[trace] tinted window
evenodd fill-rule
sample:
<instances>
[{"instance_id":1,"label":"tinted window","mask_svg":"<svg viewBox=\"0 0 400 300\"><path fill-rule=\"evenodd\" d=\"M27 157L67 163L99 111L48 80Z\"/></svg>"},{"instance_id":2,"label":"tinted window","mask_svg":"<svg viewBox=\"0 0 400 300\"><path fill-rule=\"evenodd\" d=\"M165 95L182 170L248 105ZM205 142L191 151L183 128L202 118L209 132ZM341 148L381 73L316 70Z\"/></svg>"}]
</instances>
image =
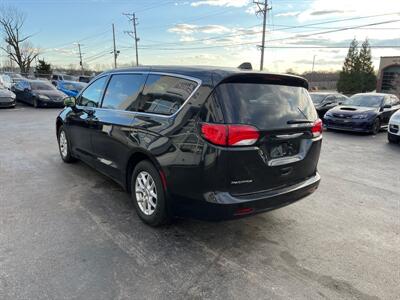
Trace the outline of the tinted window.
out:
<instances>
[{"instance_id":1,"label":"tinted window","mask_svg":"<svg viewBox=\"0 0 400 300\"><path fill-rule=\"evenodd\" d=\"M16 88L20 90L23 90L28 88L29 89L30 87L28 82L26 81L19 81L21 82L17 83L17 87Z\"/></svg>"},{"instance_id":2,"label":"tinted window","mask_svg":"<svg viewBox=\"0 0 400 300\"><path fill-rule=\"evenodd\" d=\"M227 123L236 124L246 124L253 125L261 129L275 129L288 127L287 121L298 119L307 119L314 122L317 118L317 114L308 93L306 89L299 87L279 85L248 83L226 83L217 87L216 91L224 111L225 118Z\"/></svg>"},{"instance_id":3,"label":"tinted window","mask_svg":"<svg viewBox=\"0 0 400 300\"><path fill-rule=\"evenodd\" d=\"M16 83L14 87L14 88L18 90L22 90L22 81L21 81L17 83Z\"/></svg>"},{"instance_id":4,"label":"tinted window","mask_svg":"<svg viewBox=\"0 0 400 300\"><path fill-rule=\"evenodd\" d=\"M102 107L105 108L135 111L136 109L136 101L139 94L142 91L145 80L145 75L139 74L120 74L116 75L113 75L109 83L103 100Z\"/></svg>"},{"instance_id":5,"label":"tinted window","mask_svg":"<svg viewBox=\"0 0 400 300\"><path fill-rule=\"evenodd\" d=\"M195 89L197 85L197 83L193 81L181 78L162 75L149 75L143 92L138 102L138 111L166 115L170 115L176 112Z\"/></svg>"},{"instance_id":6,"label":"tinted window","mask_svg":"<svg viewBox=\"0 0 400 300\"><path fill-rule=\"evenodd\" d=\"M92 83L82 94L79 101L80 105L84 106L97 107L101 99L104 89L105 84L107 80L107 76L103 76Z\"/></svg>"},{"instance_id":7,"label":"tinted window","mask_svg":"<svg viewBox=\"0 0 400 300\"><path fill-rule=\"evenodd\" d=\"M382 103L384 97L383 97L379 95L374 95L356 94L345 101L344 104L350 106L371 107L380 107Z\"/></svg>"}]
</instances>

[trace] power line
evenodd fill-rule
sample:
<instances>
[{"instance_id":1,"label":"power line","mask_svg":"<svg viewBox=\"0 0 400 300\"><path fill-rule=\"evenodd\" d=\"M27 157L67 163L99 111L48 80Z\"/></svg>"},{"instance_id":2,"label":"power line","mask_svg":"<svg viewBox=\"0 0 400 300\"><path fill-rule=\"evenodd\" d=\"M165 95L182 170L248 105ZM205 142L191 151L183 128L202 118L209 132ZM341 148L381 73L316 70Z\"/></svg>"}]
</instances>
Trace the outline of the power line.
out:
<instances>
[{"instance_id":1,"label":"power line","mask_svg":"<svg viewBox=\"0 0 400 300\"><path fill-rule=\"evenodd\" d=\"M303 34L299 35L299 34L289 37L269 40L269 42L283 41L288 40L300 38L313 36L317 35L326 34L342 31L349 30L362 27L377 25L385 24L389 23L400 22L400 20L389 20L389 21L374 23L355 26L350 27L346 27L339 29L332 30L307 34ZM227 47L236 46L251 45L255 43L254 40L253 42L249 42L232 44L226 44L210 46L197 47L193 47L171 48L158 48L161 50L170 50L168 49L177 50L197 50L214 48ZM141 49L146 49L142 47L141 47ZM150 45L149 47L154 47Z\"/></svg>"},{"instance_id":2,"label":"power line","mask_svg":"<svg viewBox=\"0 0 400 300\"><path fill-rule=\"evenodd\" d=\"M94 55L87 59L86 60L87 64L89 62L91 62L105 56L111 54L109 53L113 53L111 48L110 50L109 48L109 50L103 51Z\"/></svg>"},{"instance_id":3,"label":"power line","mask_svg":"<svg viewBox=\"0 0 400 300\"><path fill-rule=\"evenodd\" d=\"M156 44L148 44L145 46L155 46L172 45L191 44L195 44L198 42L214 40L219 40L222 38L244 36L253 35L258 34L263 32L260 30L258 31L250 32L234 34L229 34L231 33L211 37L207 38L197 39L189 41L171 42L167 42L165 43L161 41L156 41ZM396 15L399 13L392 13L388 14L371 15L360 17L349 18L332 20L328 21L313 23L302 25L296 25L292 26L288 25L273 25L276 26L280 26L285 28L280 29L281 31L300 28L311 28L310 26L341 22L346 21L362 19L367 18L371 18L380 16L384 16L396 14ZM256 24L254 25L238 29L238 31L245 30L249 28L252 28L263 25L261 24ZM320 28L323 29L342 29L345 27L337 27L335 28ZM366 27L369 25L365 25L361 27ZM352 29L357 29L356 27ZM377 27L373 29L378 29Z\"/></svg>"}]
</instances>

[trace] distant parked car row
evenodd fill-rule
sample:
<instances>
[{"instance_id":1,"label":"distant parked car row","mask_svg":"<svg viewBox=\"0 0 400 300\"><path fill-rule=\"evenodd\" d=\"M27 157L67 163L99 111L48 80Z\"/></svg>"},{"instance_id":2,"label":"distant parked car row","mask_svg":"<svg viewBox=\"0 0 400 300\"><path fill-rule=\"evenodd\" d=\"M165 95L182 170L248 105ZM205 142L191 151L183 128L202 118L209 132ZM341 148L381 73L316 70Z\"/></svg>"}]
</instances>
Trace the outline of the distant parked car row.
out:
<instances>
[{"instance_id":1,"label":"distant parked car row","mask_svg":"<svg viewBox=\"0 0 400 300\"><path fill-rule=\"evenodd\" d=\"M330 129L343 130L347 131L366 132L376 134L383 128L387 128L391 117L396 111L400 109L400 101L396 95L375 93L362 93L354 95L349 98L343 95L336 93L310 93L315 107L319 114L324 120L325 128Z\"/></svg>"},{"instance_id":2,"label":"distant parked car row","mask_svg":"<svg viewBox=\"0 0 400 300\"><path fill-rule=\"evenodd\" d=\"M82 76L84 75L78 76L79 77L69 75L61 74L53 74L52 77L51 81L54 86L57 86L59 82L69 81L70 82L78 82L89 83L92 78L93 77L87 76Z\"/></svg>"},{"instance_id":3,"label":"distant parked car row","mask_svg":"<svg viewBox=\"0 0 400 300\"><path fill-rule=\"evenodd\" d=\"M35 107L64 107L63 99L67 97L66 94L58 90L50 83L45 81L39 80L22 80L15 85L14 84L13 90L16 95L17 101L26 102L24 103L32 105Z\"/></svg>"},{"instance_id":4,"label":"distant parked car row","mask_svg":"<svg viewBox=\"0 0 400 300\"><path fill-rule=\"evenodd\" d=\"M86 76L80 76L79 78L66 75L54 75L52 79L58 79L51 82L45 78L32 80L25 78L19 74L9 72L0 74L0 107L15 107L17 101L24 102L35 107L46 107L50 106L63 107L63 99L68 96L76 96L88 83L75 81L65 79L76 79L84 81L90 80L90 77Z\"/></svg>"}]
</instances>

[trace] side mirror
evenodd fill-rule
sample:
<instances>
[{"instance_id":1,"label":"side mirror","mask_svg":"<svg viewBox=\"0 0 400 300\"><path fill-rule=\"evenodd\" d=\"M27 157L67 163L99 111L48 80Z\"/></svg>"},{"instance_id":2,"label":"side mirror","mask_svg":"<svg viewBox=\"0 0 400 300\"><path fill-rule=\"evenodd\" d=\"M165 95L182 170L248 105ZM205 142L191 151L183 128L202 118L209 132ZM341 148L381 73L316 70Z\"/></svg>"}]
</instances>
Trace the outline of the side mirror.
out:
<instances>
[{"instance_id":1,"label":"side mirror","mask_svg":"<svg viewBox=\"0 0 400 300\"><path fill-rule=\"evenodd\" d=\"M76 105L76 98L72 96L70 97L68 97L64 99L64 105L67 107L75 107Z\"/></svg>"},{"instance_id":2,"label":"side mirror","mask_svg":"<svg viewBox=\"0 0 400 300\"><path fill-rule=\"evenodd\" d=\"M392 108L392 105L388 104L386 104L381 108L385 109L389 109Z\"/></svg>"}]
</instances>

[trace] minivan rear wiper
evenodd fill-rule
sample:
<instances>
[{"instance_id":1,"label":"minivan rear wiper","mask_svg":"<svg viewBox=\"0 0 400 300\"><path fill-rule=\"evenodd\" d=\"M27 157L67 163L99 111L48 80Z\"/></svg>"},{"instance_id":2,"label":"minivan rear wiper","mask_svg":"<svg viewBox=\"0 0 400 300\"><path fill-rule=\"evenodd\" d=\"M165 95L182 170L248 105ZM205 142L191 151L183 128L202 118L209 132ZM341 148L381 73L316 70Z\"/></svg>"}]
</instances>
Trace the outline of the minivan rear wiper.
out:
<instances>
[{"instance_id":1,"label":"minivan rear wiper","mask_svg":"<svg viewBox=\"0 0 400 300\"><path fill-rule=\"evenodd\" d=\"M287 124L299 124L312 123L314 122L306 119L292 119L294 120L289 120L288 119Z\"/></svg>"}]
</instances>

